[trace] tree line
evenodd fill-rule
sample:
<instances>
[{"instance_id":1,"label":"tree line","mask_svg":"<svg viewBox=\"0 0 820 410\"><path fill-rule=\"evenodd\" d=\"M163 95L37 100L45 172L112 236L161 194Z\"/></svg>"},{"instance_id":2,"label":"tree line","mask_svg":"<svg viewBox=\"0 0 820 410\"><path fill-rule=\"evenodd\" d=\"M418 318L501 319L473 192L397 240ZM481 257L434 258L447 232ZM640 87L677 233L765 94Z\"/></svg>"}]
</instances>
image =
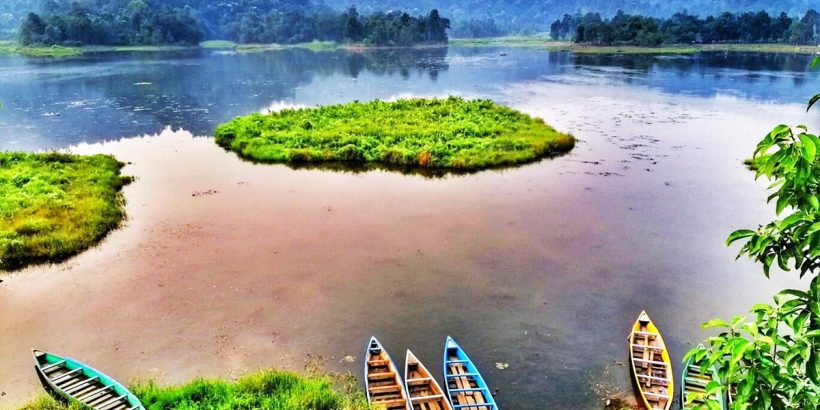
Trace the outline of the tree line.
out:
<instances>
[{"instance_id":1,"label":"tree line","mask_svg":"<svg viewBox=\"0 0 820 410\"><path fill-rule=\"evenodd\" d=\"M288 0L274 3L257 0L231 2L220 0L206 2L195 0L87 0L83 1L47 0L39 13L31 12L24 18L19 30L19 41L25 45L132 45L197 44L206 38L227 39L242 43L273 43L288 44L313 41L358 42L382 46L446 42L450 22L434 9L425 15L413 16L403 12L375 13L363 16L353 7L340 12L310 3Z\"/></svg>"},{"instance_id":2,"label":"tree line","mask_svg":"<svg viewBox=\"0 0 820 410\"><path fill-rule=\"evenodd\" d=\"M778 15L770 15L767 11L737 13L725 12L719 15L703 18L683 12L675 13L671 18L658 18L627 14L620 10L612 19L603 19L599 13L564 15L562 19L555 20L550 27L550 34L553 39L569 39L579 43L585 43L599 45L625 45L654 46L662 44L725 43L776 43L817 44L820 40L820 13L811 8L801 17L792 17L783 12Z\"/></svg>"}]
</instances>

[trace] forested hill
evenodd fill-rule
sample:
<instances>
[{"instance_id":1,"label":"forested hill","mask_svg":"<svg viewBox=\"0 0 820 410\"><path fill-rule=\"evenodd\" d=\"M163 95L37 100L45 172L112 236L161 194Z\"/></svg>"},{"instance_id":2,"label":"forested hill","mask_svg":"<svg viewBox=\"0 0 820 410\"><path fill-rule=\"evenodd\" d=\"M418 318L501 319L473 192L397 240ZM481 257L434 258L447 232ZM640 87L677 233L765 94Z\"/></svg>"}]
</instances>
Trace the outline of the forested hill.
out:
<instances>
[{"instance_id":1,"label":"forested hill","mask_svg":"<svg viewBox=\"0 0 820 410\"><path fill-rule=\"evenodd\" d=\"M701 16L718 15L726 11L737 13L745 11L756 11L764 10L772 14L786 13L790 15L801 15L812 8L818 9L818 0L322 0L329 6L339 9L355 4L360 12L367 13L378 10L400 9L412 13L437 7L445 15L453 20L454 27L458 28L470 20L491 18L505 31L529 30L534 31L548 31L543 27L566 14L595 12L606 18L614 16L619 9L628 14L636 14L655 17L669 17L678 12L686 10L691 14L696 14Z\"/></svg>"},{"instance_id":2,"label":"forested hill","mask_svg":"<svg viewBox=\"0 0 820 410\"><path fill-rule=\"evenodd\" d=\"M316 1L290 0L45 0L37 10L28 13L21 21L18 36L22 45L155 45L178 44L192 45L206 39L222 39L245 43L270 43L287 44L320 41L359 43L382 46L400 46L446 42L450 21L433 9L414 15L397 11L362 14L353 9L335 10Z\"/></svg>"}]
</instances>

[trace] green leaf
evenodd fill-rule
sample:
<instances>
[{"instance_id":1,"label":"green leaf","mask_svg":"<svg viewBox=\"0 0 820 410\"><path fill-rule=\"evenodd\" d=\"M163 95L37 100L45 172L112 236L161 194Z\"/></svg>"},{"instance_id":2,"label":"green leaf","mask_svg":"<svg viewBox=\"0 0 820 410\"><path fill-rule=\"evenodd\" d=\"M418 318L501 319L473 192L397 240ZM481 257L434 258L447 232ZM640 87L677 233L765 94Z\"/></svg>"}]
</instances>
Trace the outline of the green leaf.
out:
<instances>
[{"instance_id":1,"label":"green leaf","mask_svg":"<svg viewBox=\"0 0 820 410\"><path fill-rule=\"evenodd\" d=\"M726 241L727 246L731 245L734 242L740 239L752 236L756 233L755 231L746 229L742 229L734 232L730 234L730 235Z\"/></svg>"},{"instance_id":2,"label":"green leaf","mask_svg":"<svg viewBox=\"0 0 820 410\"><path fill-rule=\"evenodd\" d=\"M807 112L809 111L816 102L820 100L820 94L816 94L809 100L807 108Z\"/></svg>"},{"instance_id":3,"label":"green leaf","mask_svg":"<svg viewBox=\"0 0 820 410\"><path fill-rule=\"evenodd\" d=\"M798 136L802 144L802 151L804 156L809 163L813 163L816 155L817 148L812 138L803 133ZM820 100L820 93L814 97Z\"/></svg>"},{"instance_id":4,"label":"green leaf","mask_svg":"<svg viewBox=\"0 0 820 410\"><path fill-rule=\"evenodd\" d=\"M706 322L701 325L701 328L704 329L719 327L726 327L726 328L730 327L729 323L722 319L717 318L719 319L713 319Z\"/></svg>"}]
</instances>

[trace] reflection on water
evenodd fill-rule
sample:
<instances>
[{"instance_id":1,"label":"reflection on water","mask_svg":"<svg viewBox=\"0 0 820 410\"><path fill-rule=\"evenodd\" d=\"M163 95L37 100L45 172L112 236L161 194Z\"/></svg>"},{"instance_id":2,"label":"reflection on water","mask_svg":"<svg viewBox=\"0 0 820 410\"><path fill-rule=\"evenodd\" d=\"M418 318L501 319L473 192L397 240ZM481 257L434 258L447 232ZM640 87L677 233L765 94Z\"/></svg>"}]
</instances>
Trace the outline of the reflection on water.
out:
<instances>
[{"instance_id":1,"label":"reflection on water","mask_svg":"<svg viewBox=\"0 0 820 410\"><path fill-rule=\"evenodd\" d=\"M98 247L61 265L31 268L0 283L0 327L9 335L0 345L0 407L11 407L39 389L25 352L32 346L71 353L125 380L137 376L177 382L201 375L233 375L268 365L301 369L306 358L321 355L329 368L360 373L362 362L346 363L340 358L359 355L374 333L397 358L409 347L439 375L442 341L452 334L479 365L504 409L599 409L603 400L595 392L630 390L625 337L637 314L645 308L663 331L675 362L703 335L698 325L709 317L729 317L770 298L773 290L802 285L792 275L776 274L768 281L753 263L740 259L723 243L728 231L773 219L773 210L765 204L765 181L755 181L742 164L762 135L780 122L820 128L820 117L806 113L802 101L815 90L818 75L799 68L809 57L699 56L691 60L623 56L595 58L531 50L453 48L368 54L287 52L247 55L201 52L139 56L91 56L59 63L6 58L0 62L11 75L0 78L0 99L10 103L0 114L1 148L64 147L77 140L100 141L147 128L162 135L71 146L78 153L107 152L130 163L124 171L138 180L126 188L129 222ZM221 150L211 139L165 128L170 125L206 134L226 117L276 106L451 93L492 98L539 117L580 140L571 154L526 166L432 179L375 169L360 173L251 164ZM55 295L78 304L54 310Z\"/></svg>"},{"instance_id":2,"label":"reflection on water","mask_svg":"<svg viewBox=\"0 0 820 410\"><path fill-rule=\"evenodd\" d=\"M811 56L779 54L703 53L694 57L633 55L594 56L547 52L529 49L475 48L423 48L356 52L345 51L319 52L297 49L251 54L220 51L191 50L175 52L128 54L106 53L61 60L0 56L0 99L6 103L0 121L0 149L36 149L59 148L82 141L91 142L160 131L167 126L186 129L200 135L210 135L215 126L236 116L258 111L277 101L310 105L410 95L457 95L495 97L511 84L545 80L562 84L618 84L656 88L668 93L710 97L728 95L759 101L799 102L811 93L819 75L807 70Z\"/></svg>"}]
</instances>

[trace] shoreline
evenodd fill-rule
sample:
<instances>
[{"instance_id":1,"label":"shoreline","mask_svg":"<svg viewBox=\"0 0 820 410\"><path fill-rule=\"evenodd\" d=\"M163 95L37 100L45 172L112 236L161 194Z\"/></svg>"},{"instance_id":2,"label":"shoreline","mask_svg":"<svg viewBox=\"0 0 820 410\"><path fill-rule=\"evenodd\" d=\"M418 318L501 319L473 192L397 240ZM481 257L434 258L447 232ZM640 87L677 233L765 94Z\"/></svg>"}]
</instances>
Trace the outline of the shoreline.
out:
<instances>
[{"instance_id":1,"label":"shoreline","mask_svg":"<svg viewBox=\"0 0 820 410\"><path fill-rule=\"evenodd\" d=\"M693 55L703 52L726 52L812 54L820 54L820 46L773 43L764 43L700 44L696 45L682 44L661 45L656 47L634 46L603 46L580 44L564 41L556 41L541 37L497 37L499 38L451 39L448 43L420 44L405 46L380 46L357 43L338 43L326 41L316 41L296 44L258 43L241 44L229 41L217 40L206 41L196 45L122 46L104 46L96 45L76 47L54 46L21 46L10 41L0 41L0 54L16 54L28 57L48 57L55 58L74 57L94 53L165 52L203 50L231 50L243 53L265 52L299 48L317 52L343 50L351 52L363 52L383 50L409 50L436 49L450 47L490 47L535 48L558 52L567 52L579 54L602 54Z\"/></svg>"}]
</instances>

